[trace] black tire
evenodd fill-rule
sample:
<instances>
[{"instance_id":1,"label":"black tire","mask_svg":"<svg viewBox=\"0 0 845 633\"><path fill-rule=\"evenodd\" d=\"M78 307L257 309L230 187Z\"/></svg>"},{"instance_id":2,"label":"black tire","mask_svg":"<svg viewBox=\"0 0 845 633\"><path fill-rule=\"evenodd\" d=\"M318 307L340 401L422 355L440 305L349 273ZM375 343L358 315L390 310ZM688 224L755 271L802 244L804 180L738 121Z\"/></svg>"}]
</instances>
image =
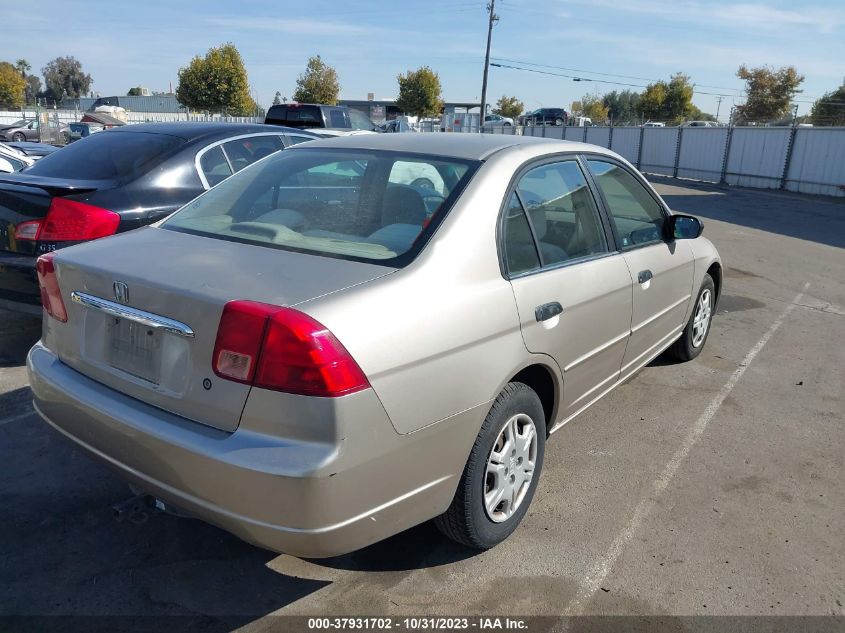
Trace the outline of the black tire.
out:
<instances>
[{"instance_id":1,"label":"black tire","mask_svg":"<svg viewBox=\"0 0 845 633\"><path fill-rule=\"evenodd\" d=\"M712 328L712 319L716 301L715 284L709 274L705 274L698 294L692 308L689 320L680 338L668 349L668 353L673 357L681 361L688 361L697 357L703 349ZM710 314L704 336L696 346L694 343L695 337L694 326L698 305L706 291L709 291Z\"/></svg>"},{"instance_id":2,"label":"black tire","mask_svg":"<svg viewBox=\"0 0 845 633\"><path fill-rule=\"evenodd\" d=\"M22 142L26 141L26 138L24 134L20 132L16 132L13 136L13 141L16 142Z\"/></svg>"},{"instance_id":3,"label":"black tire","mask_svg":"<svg viewBox=\"0 0 845 633\"><path fill-rule=\"evenodd\" d=\"M435 525L447 537L466 546L484 550L493 547L508 537L517 527L526 513L536 489L543 465L546 430L544 411L539 398L533 390L523 383L514 382L508 384L495 400L482 426L466 464L453 501L445 513L434 519ZM495 522L488 516L484 501L488 459L501 431L508 421L518 414L526 414L534 424L537 440L534 472L527 490L511 516L500 522Z\"/></svg>"}]
</instances>

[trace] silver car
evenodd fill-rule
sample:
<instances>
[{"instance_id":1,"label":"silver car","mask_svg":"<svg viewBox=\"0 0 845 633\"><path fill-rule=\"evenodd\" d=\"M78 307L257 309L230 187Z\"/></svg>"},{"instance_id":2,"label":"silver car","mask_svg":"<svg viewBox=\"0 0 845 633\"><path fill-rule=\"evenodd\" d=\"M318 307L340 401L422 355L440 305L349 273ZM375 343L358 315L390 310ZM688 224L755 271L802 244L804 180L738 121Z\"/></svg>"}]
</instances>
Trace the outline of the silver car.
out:
<instances>
[{"instance_id":1,"label":"silver car","mask_svg":"<svg viewBox=\"0 0 845 633\"><path fill-rule=\"evenodd\" d=\"M508 536L520 523L536 491L547 438L666 349L681 361L697 357L706 341L723 277L719 256L694 217L674 214L630 164L609 150L589 145L519 136L384 134L319 140L270 156L233 176L156 225L41 256L38 267L45 312L42 340L29 352L28 367L36 409L46 421L167 510L168 506L206 520L260 546L301 556L323 557L350 552L432 518L446 535L473 548L490 548Z\"/></svg>"}]
</instances>

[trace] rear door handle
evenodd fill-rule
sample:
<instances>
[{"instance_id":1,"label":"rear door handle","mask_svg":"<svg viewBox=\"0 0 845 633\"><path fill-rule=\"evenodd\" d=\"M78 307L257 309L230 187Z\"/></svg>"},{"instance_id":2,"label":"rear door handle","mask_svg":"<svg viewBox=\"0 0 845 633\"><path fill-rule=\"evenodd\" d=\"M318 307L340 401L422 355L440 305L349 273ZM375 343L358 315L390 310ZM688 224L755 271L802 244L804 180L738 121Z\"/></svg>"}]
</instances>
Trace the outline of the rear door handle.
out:
<instances>
[{"instance_id":1,"label":"rear door handle","mask_svg":"<svg viewBox=\"0 0 845 633\"><path fill-rule=\"evenodd\" d=\"M552 302L541 305L535 308L535 317L538 322L541 322L552 318L562 313L563 312L563 308L559 302Z\"/></svg>"},{"instance_id":2,"label":"rear door handle","mask_svg":"<svg viewBox=\"0 0 845 633\"><path fill-rule=\"evenodd\" d=\"M653 278L653 274L651 270L646 269L638 273L638 281L641 285L645 283Z\"/></svg>"}]
</instances>

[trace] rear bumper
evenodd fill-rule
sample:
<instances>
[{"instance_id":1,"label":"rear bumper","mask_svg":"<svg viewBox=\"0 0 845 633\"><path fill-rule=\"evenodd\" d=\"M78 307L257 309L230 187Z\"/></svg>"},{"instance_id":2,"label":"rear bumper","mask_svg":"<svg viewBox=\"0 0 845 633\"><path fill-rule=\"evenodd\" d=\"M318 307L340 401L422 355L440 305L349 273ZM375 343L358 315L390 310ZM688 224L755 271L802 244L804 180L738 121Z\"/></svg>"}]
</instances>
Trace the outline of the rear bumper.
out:
<instances>
[{"instance_id":1,"label":"rear bumper","mask_svg":"<svg viewBox=\"0 0 845 633\"><path fill-rule=\"evenodd\" d=\"M5 252L0 251L0 307L16 311L41 315L41 302L36 270L36 257Z\"/></svg>"},{"instance_id":2,"label":"rear bumper","mask_svg":"<svg viewBox=\"0 0 845 633\"><path fill-rule=\"evenodd\" d=\"M218 431L151 407L91 380L66 365L39 343L28 354L28 369L36 410L48 423L141 490L261 547L305 557L326 557L346 553L382 539L442 513L449 505L478 427L474 424L481 410L462 413L409 436L397 435L372 390L341 398L359 430L343 435L335 442L303 441L246 428L244 423L233 433Z\"/></svg>"}]
</instances>

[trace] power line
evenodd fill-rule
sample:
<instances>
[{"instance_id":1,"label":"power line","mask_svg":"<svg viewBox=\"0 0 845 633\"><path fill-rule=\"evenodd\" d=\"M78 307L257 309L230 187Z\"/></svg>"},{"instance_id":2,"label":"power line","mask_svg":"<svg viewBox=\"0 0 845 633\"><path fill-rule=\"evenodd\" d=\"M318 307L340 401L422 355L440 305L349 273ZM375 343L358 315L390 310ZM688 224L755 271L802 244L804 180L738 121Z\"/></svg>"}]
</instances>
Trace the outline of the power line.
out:
<instances>
[{"instance_id":1,"label":"power line","mask_svg":"<svg viewBox=\"0 0 845 633\"><path fill-rule=\"evenodd\" d=\"M624 86L628 87L647 88L647 85L629 83L598 79L579 77L581 76L558 73L530 68L526 68L505 64L495 62L491 62L490 65L495 67L506 68L547 75L563 77L572 79L573 81L598 83ZM732 95L708 92L693 89L695 94L728 97L734 97L737 95Z\"/></svg>"},{"instance_id":2,"label":"power line","mask_svg":"<svg viewBox=\"0 0 845 633\"><path fill-rule=\"evenodd\" d=\"M546 68L552 68L560 70L604 76L609 77L615 77L652 82L659 81L651 78L613 73L609 73L573 68L524 61L506 58L494 57L493 59L506 62L516 63L525 66L534 66ZM708 85L695 83L695 85L700 87L739 92L744 92L744 89Z\"/></svg>"}]
</instances>

